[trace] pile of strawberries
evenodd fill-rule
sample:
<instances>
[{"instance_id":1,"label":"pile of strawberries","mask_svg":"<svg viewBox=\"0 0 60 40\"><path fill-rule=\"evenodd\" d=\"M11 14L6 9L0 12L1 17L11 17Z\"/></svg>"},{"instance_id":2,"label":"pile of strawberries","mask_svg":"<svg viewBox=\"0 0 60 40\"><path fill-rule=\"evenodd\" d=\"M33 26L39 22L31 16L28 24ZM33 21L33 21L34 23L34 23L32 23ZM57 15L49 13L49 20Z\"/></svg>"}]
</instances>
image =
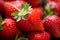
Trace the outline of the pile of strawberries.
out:
<instances>
[{"instance_id":1,"label":"pile of strawberries","mask_svg":"<svg viewBox=\"0 0 60 40\"><path fill-rule=\"evenodd\" d=\"M60 40L60 0L0 0L0 40Z\"/></svg>"}]
</instances>

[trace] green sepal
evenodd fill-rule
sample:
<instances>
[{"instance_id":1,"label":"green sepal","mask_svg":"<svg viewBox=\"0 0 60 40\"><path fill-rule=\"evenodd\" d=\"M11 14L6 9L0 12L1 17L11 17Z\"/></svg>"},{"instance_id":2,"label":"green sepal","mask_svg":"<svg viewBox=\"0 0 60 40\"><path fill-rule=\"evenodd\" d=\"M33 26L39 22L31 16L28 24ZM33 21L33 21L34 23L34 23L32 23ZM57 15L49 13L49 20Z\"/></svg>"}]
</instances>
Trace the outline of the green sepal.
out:
<instances>
[{"instance_id":1,"label":"green sepal","mask_svg":"<svg viewBox=\"0 0 60 40\"><path fill-rule=\"evenodd\" d=\"M17 15L18 12L14 12L10 15L14 16L18 16Z\"/></svg>"},{"instance_id":2,"label":"green sepal","mask_svg":"<svg viewBox=\"0 0 60 40\"><path fill-rule=\"evenodd\" d=\"M22 8L26 10L28 10L28 9L30 5L31 4L25 3L27 4L22 4Z\"/></svg>"},{"instance_id":3,"label":"green sepal","mask_svg":"<svg viewBox=\"0 0 60 40\"><path fill-rule=\"evenodd\" d=\"M45 17L49 15L57 15L55 14L57 13L53 12L53 8L49 7L51 6L46 5L44 9L45 10L44 17Z\"/></svg>"},{"instance_id":4,"label":"green sepal","mask_svg":"<svg viewBox=\"0 0 60 40\"><path fill-rule=\"evenodd\" d=\"M15 40L18 40L18 35L16 35Z\"/></svg>"},{"instance_id":5,"label":"green sepal","mask_svg":"<svg viewBox=\"0 0 60 40\"><path fill-rule=\"evenodd\" d=\"M26 16L23 16L22 19L27 20L28 20Z\"/></svg>"},{"instance_id":6,"label":"green sepal","mask_svg":"<svg viewBox=\"0 0 60 40\"><path fill-rule=\"evenodd\" d=\"M3 30L3 27L0 27L0 30Z\"/></svg>"},{"instance_id":7,"label":"green sepal","mask_svg":"<svg viewBox=\"0 0 60 40\"><path fill-rule=\"evenodd\" d=\"M20 38L17 40L28 40L28 38Z\"/></svg>"},{"instance_id":8,"label":"green sepal","mask_svg":"<svg viewBox=\"0 0 60 40\"><path fill-rule=\"evenodd\" d=\"M0 30L3 30L2 25L2 18L0 14Z\"/></svg>"},{"instance_id":9,"label":"green sepal","mask_svg":"<svg viewBox=\"0 0 60 40\"><path fill-rule=\"evenodd\" d=\"M15 40L27 40L29 39L24 37L25 35L18 37L20 36L16 35Z\"/></svg>"},{"instance_id":10,"label":"green sepal","mask_svg":"<svg viewBox=\"0 0 60 40\"><path fill-rule=\"evenodd\" d=\"M22 4L22 9L18 12L12 13L12 17L13 15L15 20L16 19L17 22L21 20L21 19L26 20L27 20L27 19L26 15L29 14L29 10L31 7L27 2L26 4Z\"/></svg>"}]
</instances>

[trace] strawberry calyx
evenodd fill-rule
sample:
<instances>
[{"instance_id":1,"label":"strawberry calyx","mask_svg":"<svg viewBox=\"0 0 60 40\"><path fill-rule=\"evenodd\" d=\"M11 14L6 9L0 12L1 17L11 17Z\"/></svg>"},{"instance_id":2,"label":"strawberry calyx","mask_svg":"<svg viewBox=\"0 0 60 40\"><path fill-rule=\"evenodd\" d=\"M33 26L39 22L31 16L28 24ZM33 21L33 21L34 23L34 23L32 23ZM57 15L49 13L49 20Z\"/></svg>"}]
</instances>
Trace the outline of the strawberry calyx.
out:
<instances>
[{"instance_id":1,"label":"strawberry calyx","mask_svg":"<svg viewBox=\"0 0 60 40\"><path fill-rule=\"evenodd\" d=\"M28 40L28 38L23 37L25 36L19 37L17 36L19 35L16 35L15 40Z\"/></svg>"},{"instance_id":2,"label":"strawberry calyx","mask_svg":"<svg viewBox=\"0 0 60 40\"><path fill-rule=\"evenodd\" d=\"M27 20L27 19L26 15L30 13L31 11L30 10L32 9L30 5L27 3L26 4L22 4L22 9L20 11L18 10L20 12L16 12L12 13L12 15L14 18L14 20L15 18L17 22L21 20L21 19L26 20ZM29 11L30 11L30 12L29 13Z\"/></svg>"},{"instance_id":3,"label":"strawberry calyx","mask_svg":"<svg viewBox=\"0 0 60 40\"><path fill-rule=\"evenodd\" d=\"M53 11L54 7L50 7L49 5L46 5L44 10L45 10L44 18L45 17L48 15L58 15L54 12Z\"/></svg>"},{"instance_id":4,"label":"strawberry calyx","mask_svg":"<svg viewBox=\"0 0 60 40\"><path fill-rule=\"evenodd\" d=\"M2 25L2 18L0 14L0 30L3 30Z\"/></svg>"}]
</instances>

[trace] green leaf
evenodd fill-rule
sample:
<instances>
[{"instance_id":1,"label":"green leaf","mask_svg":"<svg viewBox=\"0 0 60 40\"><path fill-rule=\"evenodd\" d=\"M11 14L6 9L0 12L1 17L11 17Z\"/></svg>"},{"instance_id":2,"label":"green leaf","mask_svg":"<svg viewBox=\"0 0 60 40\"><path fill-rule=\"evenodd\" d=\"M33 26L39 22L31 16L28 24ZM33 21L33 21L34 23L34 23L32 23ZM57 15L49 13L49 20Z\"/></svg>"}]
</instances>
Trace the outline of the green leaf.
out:
<instances>
[{"instance_id":1,"label":"green leaf","mask_svg":"<svg viewBox=\"0 0 60 40\"><path fill-rule=\"evenodd\" d=\"M10 14L15 17L16 15L17 17L18 12L13 12L15 13Z\"/></svg>"},{"instance_id":2,"label":"green leaf","mask_svg":"<svg viewBox=\"0 0 60 40\"><path fill-rule=\"evenodd\" d=\"M16 22L19 22L21 19L21 17L18 17L16 20Z\"/></svg>"},{"instance_id":3,"label":"green leaf","mask_svg":"<svg viewBox=\"0 0 60 40\"><path fill-rule=\"evenodd\" d=\"M2 22L2 17L0 15L0 25Z\"/></svg>"},{"instance_id":4,"label":"green leaf","mask_svg":"<svg viewBox=\"0 0 60 40\"><path fill-rule=\"evenodd\" d=\"M26 20L27 20L27 19L26 15L29 14L29 11L31 7L27 2L26 4L22 4L22 9L18 12L12 13L12 17L13 15L15 20L16 18L16 22L20 21L21 19Z\"/></svg>"},{"instance_id":5,"label":"green leaf","mask_svg":"<svg viewBox=\"0 0 60 40\"><path fill-rule=\"evenodd\" d=\"M22 19L24 20L28 20L26 16L23 16Z\"/></svg>"},{"instance_id":6,"label":"green leaf","mask_svg":"<svg viewBox=\"0 0 60 40\"><path fill-rule=\"evenodd\" d=\"M2 16L0 14L0 30L3 30L2 25Z\"/></svg>"},{"instance_id":7,"label":"green leaf","mask_svg":"<svg viewBox=\"0 0 60 40\"><path fill-rule=\"evenodd\" d=\"M22 4L22 8L25 10L29 10L28 9L30 5L27 3L26 4Z\"/></svg>"},{"instance_id":8,"label":"green leaf","mask_svg":"<svg viewBox=\"0 0 60 40\"><path fill-rule=\"evenodd\" d=\"M15 40L18 40L18 35L16 35Z\"/></svg>"},{"instance_id":9,"label":"green leaf","mask_svg":"<svg viewBox=\"0 0 60 40\"><path fill-rule=\"evenodd\" d=\"M3 28L4 27L0 26L0 30L3 30Z\"/></svg>"},{"instance_id":10,"label":"green leaf","mask_svg":"<svg viewBox=\"0 0 60 40\"><path fill-rule=\"evenodd\" d=\"M28 40L28 38L20 38L17 40Z\"/></svg>"}]
</instances>

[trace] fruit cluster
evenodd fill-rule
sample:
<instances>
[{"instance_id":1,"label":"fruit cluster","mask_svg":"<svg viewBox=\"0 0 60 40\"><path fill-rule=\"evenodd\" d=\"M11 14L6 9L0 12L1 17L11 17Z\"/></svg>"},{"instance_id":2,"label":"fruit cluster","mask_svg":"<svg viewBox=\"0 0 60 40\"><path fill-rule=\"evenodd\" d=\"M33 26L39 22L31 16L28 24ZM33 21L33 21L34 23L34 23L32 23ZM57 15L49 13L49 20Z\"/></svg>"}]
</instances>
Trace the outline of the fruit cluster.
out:
<instances>
[{"instance_id":1,"label":"fruit cluster","mask_svg":"<svg viewBox=\"0 0 60 40\"><path fill-rule=\"evenodd\" d=\"M0 40L60 40L60 0L0 0Z\"/></svg>"}]
</instances>

